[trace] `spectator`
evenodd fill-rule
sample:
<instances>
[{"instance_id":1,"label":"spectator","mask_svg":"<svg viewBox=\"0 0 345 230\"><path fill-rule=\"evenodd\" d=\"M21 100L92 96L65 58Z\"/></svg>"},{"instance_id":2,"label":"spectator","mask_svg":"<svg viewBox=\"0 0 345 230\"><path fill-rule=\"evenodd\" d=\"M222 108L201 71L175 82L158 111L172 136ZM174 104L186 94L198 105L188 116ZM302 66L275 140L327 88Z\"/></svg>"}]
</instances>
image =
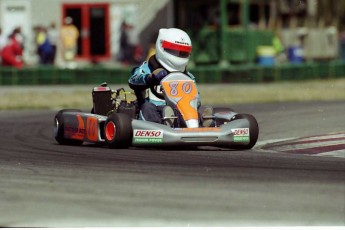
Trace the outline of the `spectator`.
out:
<instances>
[{"instance_id":1,"label":"spectator","mask_svg":"<svg viewBox=\"0 0 345 230\"><path fill-rule=\"evenodd\" d=\"M53 61L52 55L53 57L53 46L52 46L48 37L46 28L42 27L41 26L38 30L37 36L36 38L36 42L38 46L37 51L40 58L40 64L53 64L52 59Z\"/></svg>"},{"instance_id":2,"label":"spectator","mask_svg":"<svg viewBox=\"0 0 345 230\"><path fill-rule=\"evenodd\" d=\"M287 61L286 51L284 46L282 42L280 34L277 32L275 32L275 34L272 40L272 45L274 49L275 53L275 61L279 64L283 63Z\"/></svg>"},{"instance_id":3,"label":"spectator","mask_svg":"<svg viewBox=\"0 0 345 230\"><path fill-rule=\"evenodd\" d=\"M1 52L1 51L5 44L6 43L4 37L2 33L2 29L0 27L0 54ZM1 61L1 54L0 56L0 63Z\"/></svg>"},{"instance_id":4,"label":"spectator","mask_svg":"<svg viewBox=\"0 0 345 230\"><path fill-rule=\"evenodd\" d=\"M71 17L66 17L64 21L64 24L61 29L61 35L62 47L63 59L68 63L72 63L76 55L77 51L77 41L79 36L79 32L76 26L74 24L73 26L73 21Z\"/></svg>"},{"instance_id":5,"label":"spectator","mask_svg":"<svg viewBox=\"0 0 345 230\"><path fill-rule=\"evenodd\" d=\"M10 66L18 68L22 68L23 66L23 62L22 58L23 50L21 44L16 39L18 31L14 30L9 37L8 41L1 51L2 65L3 66Z\"/></svg>"},{"instance_id":6,"label":"spectator","mask_svg":"<svg viewBox=\"0 0 345 230\"><path fill-rule=\"evenodd\" d=\"M142 62L143 60L143 51L141 46L138 41L139 39L137 31L135 30L133 26L123 22L121 25L120 45L120 49L118 57L118 59L122 64L127 65L136 65Z\"/></svg>"},{"instance_id":7,"label":"spectator","mask_svg":"<svg viewBox=\"0 0 345 230\"><path fill-rule=\"evenodd\" d=\"M343 32L342 30L339 34L339 41L340 53L340 57L344 62L345 60L345 29Z\"/></svg>"},{"instance_id":8,"label":"spectator","mask_svg":"<svg viewBox=\"0 0 345 230\"><path fill-rule=\"evenodd\" d=\"M0 27L0 53L2 49L5 45L6 43L6 38L5 37L2 33L2 29Z\"/></svg>"},{"instance_id":9,"label":"spectator","mask_svg":"<svg viewBox=\"0 0 345 230\"><path fill-rule=\"evenodd\" d=\"M38 25L33 28L34 36L34 42L36 46L36 53L39 57L40 56L39 51L39 46L41 42L42 39L40 35L41 34L42 26Z\"/></svg>"},{"instance_id":10,"label":"spectator","mask_svg":"<svg viewBox=\"0 0 345 230\"><path fill-rule=\"evenodd\" d=\"M25 38L21 30L21 27L19 26L15 28L13 32L15 34L15 38L20 45L23 51L24 51L25 45L24 47L25 42Z\"/></svg>"},{"instance_id":11,"label":"spectator","mask_svg":"<svg viewBox=\"0 0 345 230\"><path fill-rule=\"evenodd\" d=\"M132 65L138 65L144 60L142 48L139 42L139 35L137 29L136 29L132 26L131 26L129 31L128 32L129 54L129 63Z\"/></svg>"},{"instance_id":12,"label":"spectator","mask_svg":"<svg viewBox=\"0 0 345 230\"><path fill-rule=\"evenodd\" d=\"M57 46L59 38L59 32L56 28L56 25L53 21L50 25L50 27L48 29L48 40L49 40L53 50L51 57L50 63L53 64L55 63L56 54Z\"/></svg>"},{"instance_id":13,"label":"spectator","mask_svg":"<svg viewBox=\"0 0 345 230\"><path fill-rule=\"evenodd\" d=\"M119 52L118 59L122 64L127 65L130 63L131 55L131 48L129 42L128 32L131 28L132 27L124 22L122 22L120 30L120 48Z\"/></svg>"}]
</instances>

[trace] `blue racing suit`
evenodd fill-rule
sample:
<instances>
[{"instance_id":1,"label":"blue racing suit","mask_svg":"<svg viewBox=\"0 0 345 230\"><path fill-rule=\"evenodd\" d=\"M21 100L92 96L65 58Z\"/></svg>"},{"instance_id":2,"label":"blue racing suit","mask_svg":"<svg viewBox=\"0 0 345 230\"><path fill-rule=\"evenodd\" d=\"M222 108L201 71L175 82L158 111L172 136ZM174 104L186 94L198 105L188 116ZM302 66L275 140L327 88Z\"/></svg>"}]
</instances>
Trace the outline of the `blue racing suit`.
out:
<instances>
[{"instance_id":1,"label":"blue racing suit","mask_svg":"<svg viewBox=\"0 0 345 230\"><path fill-rule=\"evenodd\" d=\"M152 73L156 69L161 68L165 68L156 60L155 55L153 55L139 67L135 67L131 72L131 76L128 81L130 88L133 89L137 97L139 106L140 108L139 119L151 121L161 123L161 112L162 108L166 105L166 102L155 97L151 97L152 94L148 93L144 94L146 90L150 90L150 85L146 82L145 78ZM195 82L195 77L189 72L185 71L184 73L188 76ZM200 107L200 94L198 91L198 107Z\"/></svg>"}]
</instances>

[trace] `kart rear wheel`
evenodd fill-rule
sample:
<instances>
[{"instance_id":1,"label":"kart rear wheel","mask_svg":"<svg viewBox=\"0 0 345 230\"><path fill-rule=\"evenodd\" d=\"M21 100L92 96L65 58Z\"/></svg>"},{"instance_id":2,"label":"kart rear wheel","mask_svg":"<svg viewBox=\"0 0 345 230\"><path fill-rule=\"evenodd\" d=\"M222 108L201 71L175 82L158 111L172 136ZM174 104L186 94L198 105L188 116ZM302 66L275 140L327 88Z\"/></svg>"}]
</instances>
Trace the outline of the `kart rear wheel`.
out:
<instances>
[{"instance_id":1,"label":"kart rear wheel","mask_svg":"<svg viewBox=\"0 0 345 230\"><path fill-rule=\"evenodd\" d=\"M62 145L82 145L83 141L79 140L65 138L64 135L64 124L63 113L66 112L81 112L81 110L73 109L63 109L65 110L60 110L56 115L54 119L54 136L57 142Z\"/></svg>"},{"instance_id":2,"label":"kart rear wheel","mask_svg":"<svg viewBox=\"0 0 345 230\"><path fill-rule=\"evenodd\" d=\"M259 132L259 127L257 121L254 116L253 116L249 114L237 114L231 119L234 120L240 119L244 119L248 120L249 124L250 136L250 142L246 145L239 145L233 146L237 149L251 149L256 143L258 138Z\"/></svg>"},{"instance_id":3,"label":"kart rear wheel","mask_svg":"<svg viewBox=\"0 0 345 230\"><path fill-rule=\"evenodd\" d=\"M127 148L130 146L132 139L132 120L129 115L121 113L112 113L114 114L110 114L106 121L104 125L104 134L105 140L109 147L110 148Z\"/></svg>"}]
</instances>

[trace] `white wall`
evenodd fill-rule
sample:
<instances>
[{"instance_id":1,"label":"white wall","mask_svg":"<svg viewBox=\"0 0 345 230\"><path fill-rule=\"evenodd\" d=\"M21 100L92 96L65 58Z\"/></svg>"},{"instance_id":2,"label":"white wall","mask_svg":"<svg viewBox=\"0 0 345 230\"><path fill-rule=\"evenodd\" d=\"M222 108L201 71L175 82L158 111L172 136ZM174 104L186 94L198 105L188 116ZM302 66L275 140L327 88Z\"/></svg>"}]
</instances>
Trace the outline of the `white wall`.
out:
<instances>
[{"instance_id":1,"label":"white wall","mask_svg":"<svg viewBox=\"0 0 345 230\"><path fill-rule=\"evenodd\" d=\"M0 25L2 29L2 36L8 36L12 32L15 27L21 27L22 34L24 35L24 48L25 46L24 58L30 56L29 48L30 46L30 40L32 39L31 26L31 2L24 0L2 0L0 3Z\"/></svg>"}]
</instances>

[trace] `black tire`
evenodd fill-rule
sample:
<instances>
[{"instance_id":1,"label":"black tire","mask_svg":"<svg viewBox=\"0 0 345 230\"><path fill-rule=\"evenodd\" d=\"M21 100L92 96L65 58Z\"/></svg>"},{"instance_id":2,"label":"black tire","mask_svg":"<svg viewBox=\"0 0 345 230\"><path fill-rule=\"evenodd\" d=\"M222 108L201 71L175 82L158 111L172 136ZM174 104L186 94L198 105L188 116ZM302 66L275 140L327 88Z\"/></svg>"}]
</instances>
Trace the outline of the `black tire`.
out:
<instances>
[{"instance_id":1,"label":"black tire","mask_svg":"<svg viewBox=\"0 0 345 230\"><path fill-rule=\"evenodd\" d=\"M127 148L131 145L132 139L132 120L130 116L126 114L120 113L114 113L110 114L106 121L104 125L104 134L105 140L109 147L110 148L115 148L119 149L123 148Z\"/></svg>"},{"instance_id":2,"label":"black tire","mask_svg":"<svg viewBox=\"0 0 345 230\"><path fill-rule=\"evenodd\" d=\"M73 109L63 109L65 110L61 110L55 115L54 122L54 136L57 142L62 145L82 145L83 141L79 140L70 139L64 138L64 124L63 113L66 112L81 112L81 110Z\"/></svg>"},{"instance_id":3,"label":"black tire","mask_svg":"<svg viewBox=\"0 0 345 230\"><path fill-rule=\"evenodd\" d=\"M258 139L259 133L259 127L257 121L254 116L253 116L249 114L236 114L232 119L232 120L243 119L247 119L249 123L250 134L250 142L246 145L235 145L234 147L237 149L251 149L256 143Z\"/></svg>"}]
</instances>

